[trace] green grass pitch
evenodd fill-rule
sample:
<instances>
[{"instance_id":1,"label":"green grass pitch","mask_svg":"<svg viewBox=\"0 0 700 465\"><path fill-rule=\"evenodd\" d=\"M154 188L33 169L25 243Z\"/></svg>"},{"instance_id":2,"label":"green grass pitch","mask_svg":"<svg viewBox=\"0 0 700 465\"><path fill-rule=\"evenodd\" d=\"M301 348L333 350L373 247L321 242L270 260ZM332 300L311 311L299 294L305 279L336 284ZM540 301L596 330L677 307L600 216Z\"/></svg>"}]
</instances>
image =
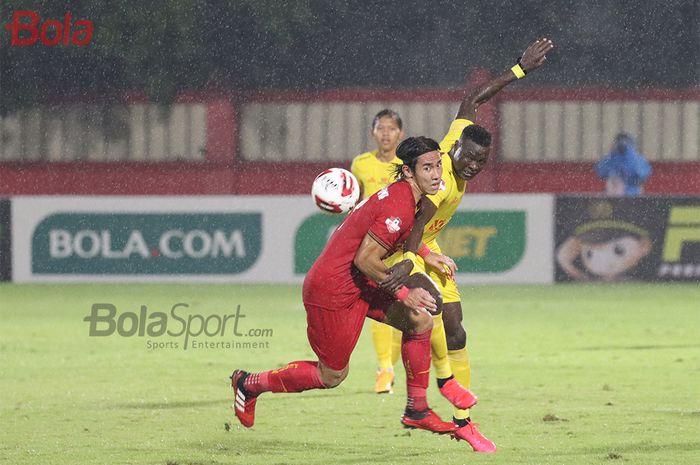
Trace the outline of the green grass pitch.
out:
<instances>
[{"instance_id":1,"label":"green grass pitch","mask_svg":"<svg viewBox=\"0 0 700 465\"><path fill-rule=\"evenodd\" d=\"M499 452L489 455L474 454L466 443L425 432L404 430L399 423L405 392L403 369L399 366L394 395L373 395L374 363L369 332L365 331L352 358L350 375L343 385L333 390L260 397L254 429L241 429L232 415L228 375L236 367L257 370L283 365L286 361L314 358L305 336L305 319L298 286L182 285L5 285L0 286L0 464L390 464L700 464L700 285L652 285L462 286L472 365L472 388L481 400L471 413L485 434L497 443ZM137 312L145 304L150 312L169 312L174 303L188 303L190 313L231 315L240 304L239 333L272 328L272 335L194 338L200 341L258 341L263 348L214 349L148 349L149 342L182 342L182 337L88 337L89 324L83 320L94 302L112 302L119 312ZM429 403L445 418L452 412L431 381Z\"/></svg>"}]
</instances>

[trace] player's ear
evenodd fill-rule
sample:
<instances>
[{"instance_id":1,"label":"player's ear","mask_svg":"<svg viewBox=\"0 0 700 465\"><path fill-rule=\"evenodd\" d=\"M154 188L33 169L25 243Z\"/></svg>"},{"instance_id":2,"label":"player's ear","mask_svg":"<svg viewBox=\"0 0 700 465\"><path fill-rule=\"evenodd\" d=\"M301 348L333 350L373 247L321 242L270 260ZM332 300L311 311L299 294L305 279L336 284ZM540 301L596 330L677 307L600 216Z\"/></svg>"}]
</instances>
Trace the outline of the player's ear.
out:
<instances>
[{"instance_id":1,"label":"player's ear","mask_svg":"<svg viewBox=\"0 0 700 465\"><path fill-rule=\"evenodd\" d=\"M455 142L453 145L452 149L451 149L453 154L457 153L461 148L463 144L462 139L460 136Z\"/></svg>"},{"instance_id":2,"label":"player's ear","mask_svg":"<svg viewBox=\"0 0 700 465\"><path fill-rule=\"evenodd\" d=\"M403 177L407 179L409 179L413 177L413 173L409 166L405 165L402 165L402 169Z\"/></svg>"}]
</instances>

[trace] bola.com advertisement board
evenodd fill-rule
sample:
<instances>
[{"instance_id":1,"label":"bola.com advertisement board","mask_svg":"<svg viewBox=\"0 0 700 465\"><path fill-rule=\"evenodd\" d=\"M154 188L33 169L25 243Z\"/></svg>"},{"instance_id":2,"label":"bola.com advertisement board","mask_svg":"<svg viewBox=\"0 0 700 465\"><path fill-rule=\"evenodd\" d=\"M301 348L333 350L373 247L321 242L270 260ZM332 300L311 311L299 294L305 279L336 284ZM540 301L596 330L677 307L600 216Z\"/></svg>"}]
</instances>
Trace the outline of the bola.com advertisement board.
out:
<instances>
[{"instance_id":1,"label":"bola.com advertisement board","mask_svg":"<svg viewBox=\"0 0 700 465\"><path fill-rule=\"evenodd\" d=\"M308 198L300 199L276 197L68 197L52 196L48 197L15 197L12 204L14 281L19 282L42 281L119 281L142 282L146 281L217 282L295 282L294 276L286 269L291 269L291 255L284 243L285 236L294 226L295 218L314 213L316 208Z\"/></svg>"},{"instance_id":2,"label":"bola.com advertisement board","mask_svg":"<svg viewBox=\"0 0 700 465\"><path fill-rule=\"evenodd\" d=\"M230 197L15 197L12 204L12 241L13 273L15 282L96 281L161 281L268 283L299 283L343 217L320 213L307 196L243 196ZM453 257L460 268L457 281L463 283L497 282L502 283L546 283L552 281L553 197L548 195L471 195L459 208L439 239L443 252Z\"/></svg>"},{"instance_id":3,"label":"bola.com advertisement board","mask_svg":"<svg viewBox=\"0 0 700 465\"><path fill-rule=\"evenodd\" d=\"M557 197L556 205L555 259L556 263L555 280L562 281L700 281L700 198L673 197L604 198L598 197Z\"/></svg>"}]
</instances>

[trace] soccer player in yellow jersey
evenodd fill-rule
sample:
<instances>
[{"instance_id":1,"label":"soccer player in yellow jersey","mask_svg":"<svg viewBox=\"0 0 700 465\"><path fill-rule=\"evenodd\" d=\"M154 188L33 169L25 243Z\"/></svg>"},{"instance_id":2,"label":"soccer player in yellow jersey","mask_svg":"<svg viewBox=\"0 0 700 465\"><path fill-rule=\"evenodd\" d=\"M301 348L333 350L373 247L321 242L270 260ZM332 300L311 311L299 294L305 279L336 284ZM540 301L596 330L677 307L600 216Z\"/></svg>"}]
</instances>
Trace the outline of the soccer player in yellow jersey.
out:
<instances>
[{"instance_id":1,"label":"soccer player in yellow jersey","mask_svg":"<svg viewBox=\"0 0 700 465\"><path fill-rule=\"evenodd\" d=\"M486 164L490 153L491 135L486 129L473 123L478 107L492 97L507 85L541 66L545 61L547 52L553 48L552 42L544 37L536 41L527 48L516 65L465 95L449 131L440 144L443 160L443 182L438 193L426 197L419 205L420 210L411 234L405 243L403 256L397 254L389 259L396 262L391 268L389 277L381 285L388 290L394 289L408 274L425 270L438 285L443 299L442 318L444 325L434 324L431 342L433 358L441 358L445 352L449 361L449 367L436 367L439 389L449 399L451 389L457 384L470 388L470 369L466 341L466 333L462 325L462 313L460 293L452 277L456 268L453 262L449 264L449 270L440 270L426 266L422 257L442 253L436 239L439 233L451 219L465 192L469 181L479 174ZM471 422L468 410L455 409L453 421L458 428L453 434L454 438L468 441L474 450L480 452L495 452L496 446L479 432L476 425ZM447 343L440 349L440 338Z\"/></svg>"},{"instance_id":2,"label":"soccer player in yellow jersey","mask_svg":"<svg viewBox=\"0 0 700 465\"><path fill-rule=\"evenodd\" d=\"M396 156L396 149L404 134L400 116L395 112L389 109L384 109L375 115L372 122L372 134L378 149L363 153L354 158L351 165L351 171L357 179L361 188L361 199L367 198L394 181L393 176L395 166L401 162ZM375 392L379 394L391 392L394 381L394 366L400 355L402 332L385 324L371 319L371 331L378 367L375 385Z\"/></svg>"}]
</instances>

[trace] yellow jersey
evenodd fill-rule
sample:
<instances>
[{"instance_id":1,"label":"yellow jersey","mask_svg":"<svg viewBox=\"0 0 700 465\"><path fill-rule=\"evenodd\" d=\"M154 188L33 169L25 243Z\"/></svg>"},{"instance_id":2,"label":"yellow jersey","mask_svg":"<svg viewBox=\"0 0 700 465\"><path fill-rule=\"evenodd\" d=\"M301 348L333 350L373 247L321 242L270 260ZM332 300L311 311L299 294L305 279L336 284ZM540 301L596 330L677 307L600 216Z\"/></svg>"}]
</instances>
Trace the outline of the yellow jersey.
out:
<instances>
[{"instance_id":1,"label":"yellow jersey","mask_svg":"<svg viewBox=\"0 0 700 465\"><path fill-rule=\"evenodd\" d=\"M431 243L435 241L438 234L447 224L451 219L459 204L467 188L467 182L459 178L454 172L452 161L448 153L458 139L465 128L474 123L465 119L457 119L452 122L448 132L440 143L440 150L442 153L442 159L443 173L441 185L437 193L433 195L426 196L437 206L437 210L430 222L426 225L423 236L422 241L432 249Z\"/></svg>"},{"instance_id":2,"label":"yellow jersey","mask_svg":"<svg viewBox=\"0 0 700 465\"><path fill-rule=\"evenodd\" d=\"M351 165L351 172L357 179L362 190L363 199L368 197L385 187L394 180L393 175L396 163L380 161L377 157L377 150L363 153L354 158Z\"/></svg>"}]
</instances>

